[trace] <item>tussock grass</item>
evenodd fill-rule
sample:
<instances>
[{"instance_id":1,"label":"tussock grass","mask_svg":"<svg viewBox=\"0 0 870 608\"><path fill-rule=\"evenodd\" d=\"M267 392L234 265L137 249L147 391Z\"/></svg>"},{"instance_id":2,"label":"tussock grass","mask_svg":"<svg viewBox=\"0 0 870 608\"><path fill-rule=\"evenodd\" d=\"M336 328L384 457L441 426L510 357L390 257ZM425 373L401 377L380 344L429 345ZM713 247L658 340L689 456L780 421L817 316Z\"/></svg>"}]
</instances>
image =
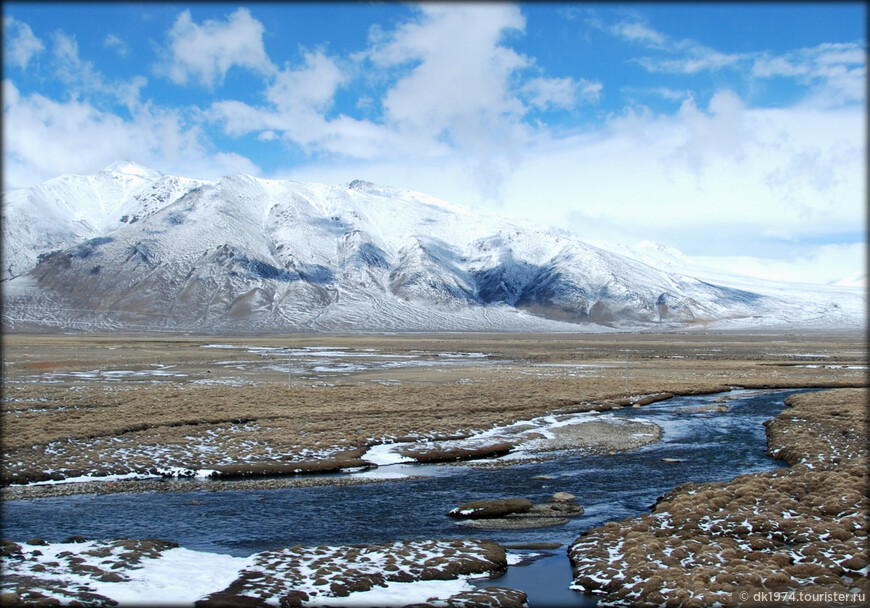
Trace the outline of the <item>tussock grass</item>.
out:
<instances>
[{"instance_id":1,"label":"tussock grass","mask_svg":"<svg viewBox=\"0 0 870 608\"><path fill-rule=\"evenodd\" d=\"M867 495L867 389L843 389L793 395L786 401L790 406L767 425L769 452L786 460L792 467L770 472L738 476L729 482L685 484L663 496L651 514L612 523L587 531L569 548L577 586L604 593L604 602L642 606L665 605L685 606L740 605L763 592L777 591L784 599L790 591L814 594L830 605L858 605L857 594L870 592L866 572L870 559L867 548L870 501ZM777 601L777 605L794 605L796 601Z\"/></svg>"},{"instance_id":2,"label":"tussock grass","mask_svg":"<svg viewBox=\"0 0 870 608\"><path fill-rule=\"evenodd\" d=\"M53 476L154 470L155 466L212 469L235 475L265 474L269 471L328 470L356 461L366 447L386 440L465 436L471 432L548 414L600 410L650 402L673 395L718 392L735 385L749 388L866 386L866 347L863 335L714 333L686 334L536 335L509 334L217 336L3 336L4 389L2 407L3 483L33 481ZM427 358L427 366L387 369L364 369L324 379L310 375L296 378L288 389L286 371L265 365L263 356L249 350L250 346L281 348L339 348L338 362L359 363L356 353L376 351L384 356ZM104 374L86 378L61 374L99 370L148 370L168 369L177 376L117 380ZM463 359L438 357L446 353L484 353L488 357ZM625 350L629 350L629 392L625 391ZM232 345L232 349L202 348L211 344Z\"/></svg>"}]
</instances>

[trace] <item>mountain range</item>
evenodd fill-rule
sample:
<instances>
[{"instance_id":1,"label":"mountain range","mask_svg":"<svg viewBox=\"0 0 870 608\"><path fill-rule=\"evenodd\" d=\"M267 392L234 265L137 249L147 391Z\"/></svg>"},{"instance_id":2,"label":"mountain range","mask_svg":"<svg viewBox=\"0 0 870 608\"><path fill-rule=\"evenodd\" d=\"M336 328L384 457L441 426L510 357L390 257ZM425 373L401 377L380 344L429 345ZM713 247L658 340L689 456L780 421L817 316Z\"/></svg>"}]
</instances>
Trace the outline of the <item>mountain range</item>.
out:
<instances>
[{"instance_id":1,"label":"mountain range","mask_svg":"<svg viewBox=\"0 0 870 608\"><path fill-rule=\"evenodd\" d=\"M345 185L322 185L239 175L208 181L165 175L129 162L119 162L92 176L67 175L3 194L3 330L162 330L207 332L258 331L604 331L626 329L666 330L690 327L863 327L866 297L861 289L778 285L732 276L713 282L699 278L686 257L650 245L622 250L591 245L572 233L465 207L422 194L357 180Z\"/></svg>"}]
</instances>

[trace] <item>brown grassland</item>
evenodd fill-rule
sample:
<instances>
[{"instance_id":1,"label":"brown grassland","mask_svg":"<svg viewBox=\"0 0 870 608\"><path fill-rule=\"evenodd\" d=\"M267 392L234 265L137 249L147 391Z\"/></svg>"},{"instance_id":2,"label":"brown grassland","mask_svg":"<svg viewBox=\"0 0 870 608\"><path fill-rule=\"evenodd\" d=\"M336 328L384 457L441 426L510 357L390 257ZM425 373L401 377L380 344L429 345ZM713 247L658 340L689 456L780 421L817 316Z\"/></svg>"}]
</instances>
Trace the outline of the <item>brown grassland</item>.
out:
<instances>
[{"instance_id":1,"label":"brown grassland","mask_svg":"<svg viewBox=\"0 0 870 608\"><path fill-rule=\"evenodd\" d=\"M867 389L835 389L794 395L785 400L789 406L767 425L768 452L791 465L771 472L742 475L725 482L685 484L666 494L650 513L585 531L568 549L577 586L604 594L606 602L642 607L667 606L865 606L870 591L868 533L870 510L867 464Z\"/></svg>"},{"instance_id":2,"label":"brown grassland","mask_svg":"<svg viewBox=\"0 0 870 608\"><path fill-rule=\"evenodd\" d=\"M719 392L730 388L851 387L867 386L867 343L860 332L697 332L637 334L401 334L194 336L167 334L137 335L3 335L3 389L2 412L3 485L81 475L154 471L158 467L217 470L222 477L277 475L330 470L363 464L358 458L372 444L404 438L445 438L555 412L603 410L631 405L647 395ZM318 352L329 354L329 367L318 368ZM373 360L404 363L399 365L358 365ZM316 349L289 355L278 349ZM288 381L287 362L297 368ZM459 356L455 353L481 353L486 356Z\"/></svg>"}]
</instances>

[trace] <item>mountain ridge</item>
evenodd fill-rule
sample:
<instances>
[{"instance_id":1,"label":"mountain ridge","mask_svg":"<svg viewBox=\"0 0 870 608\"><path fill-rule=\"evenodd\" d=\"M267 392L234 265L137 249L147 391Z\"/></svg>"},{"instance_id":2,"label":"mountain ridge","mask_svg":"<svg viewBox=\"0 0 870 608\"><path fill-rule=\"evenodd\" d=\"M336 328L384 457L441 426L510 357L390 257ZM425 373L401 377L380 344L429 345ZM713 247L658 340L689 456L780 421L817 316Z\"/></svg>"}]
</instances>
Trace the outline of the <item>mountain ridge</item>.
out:
<instances>
[{"instance_id":1,"label":"mountain ridge","mask_svg":"<svg viewBox=\"0 0 870 608\"><path fill-rule=\"evenodd\" d=\"M797 302L732 286L717 285L679 272L668 272L590 244L564 231L533 226L415 192L355 180L344 187L234 175L213 182L166 175L123 160L92 176L63 176L32 188L3 193L4 327L11 330L38 327L101 329L128 328L191 331L398 331L451 330L608 331L616 329L670 329L712 325L748 326L784 324L862 325L856 302L844 309L823 298Z\"/></svg>"}]
</instances>

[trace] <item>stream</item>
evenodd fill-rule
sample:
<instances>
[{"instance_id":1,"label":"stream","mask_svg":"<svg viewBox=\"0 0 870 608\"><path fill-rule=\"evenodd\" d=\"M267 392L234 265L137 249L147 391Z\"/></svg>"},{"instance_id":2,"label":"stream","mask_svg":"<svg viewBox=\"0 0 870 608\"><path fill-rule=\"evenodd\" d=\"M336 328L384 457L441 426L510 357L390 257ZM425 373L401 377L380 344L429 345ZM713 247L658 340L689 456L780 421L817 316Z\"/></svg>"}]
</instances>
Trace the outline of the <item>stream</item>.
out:
<instances>
[{"instance_id":1,"label":"stream","mask_svg":"<svg viewBox=\"0 0 870 608\"><path fill-rule=\"evenodd\" d=\"M210 491L93 495L13 501L2 504L2 537L19 541L38 536L55 543L74 535L90 538L159 538L171 540L188 549L241 556L292 545L368 544L417 539L472 537L492 539L507 547L529 543L558 543L563 546L553 550L508 549L529 558L500 577L476 582L480 586L497 585L525 590L531 607L594 605L595 599L570 590L572 579L566 549L584 530L648 512L659 496L685 482L725 481L741 474L773 470L784 464L767 456L764 423L783 410L786 396L802 390L734 391L725 394L678 397L639 408L623 408L611 414L653 422L662 428L662 439L635 452L595 456L573 451L560 452L556 459L497 468L482 468L470 464L444 465L395 464L378 468L380 474L421 476L369 484L254 491ZM528 530L486 530L464 527L446 515L450 509L466 501L518 497L545 503L557 491L573 493L586 512L563 526ZM729 404L728 411L697 411L698 406Z\"/></svg>"}]
</instances>

